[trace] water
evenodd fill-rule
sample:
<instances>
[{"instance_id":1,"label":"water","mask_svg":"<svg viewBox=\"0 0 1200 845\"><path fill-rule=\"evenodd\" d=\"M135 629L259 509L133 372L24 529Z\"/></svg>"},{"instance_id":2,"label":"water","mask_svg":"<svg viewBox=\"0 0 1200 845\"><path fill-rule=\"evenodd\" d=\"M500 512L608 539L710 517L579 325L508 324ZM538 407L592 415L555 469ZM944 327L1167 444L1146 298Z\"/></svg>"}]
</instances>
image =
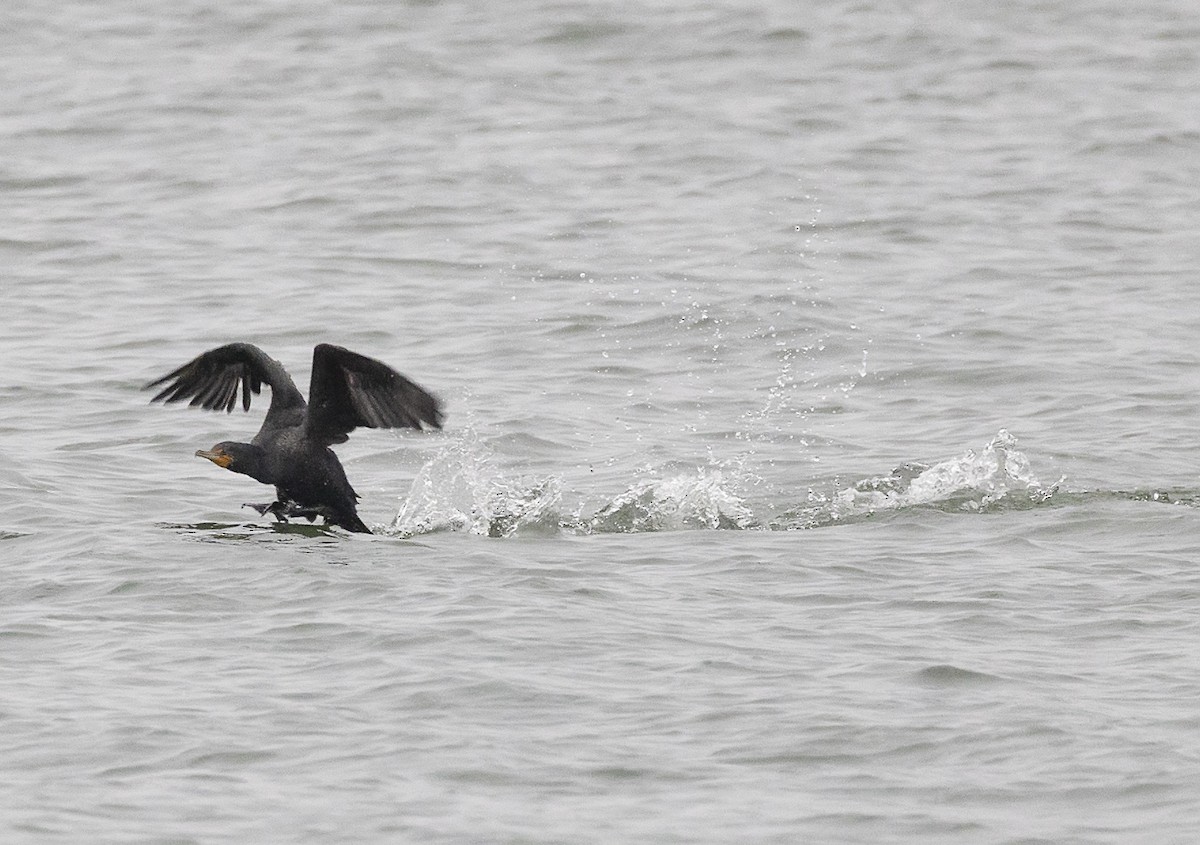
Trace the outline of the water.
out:
<instances>
[{"instance_id":1,"label":"water","mask_svg":"<svg viewBox=\"0 0 1200 845\"><path fill-rule=\"evenodd\" d=\"M1200 264L1200 30L1190 3L710 3L319 3L9 3L0 14L0 208L4 329L0 336L0 828L5 842L1193 842L1200 827L1200 664L1197 660ZM212 345L254 341L306 383L312 345L329 340L386 360L445 398L444 433L359 431L339 450L376 537L269 522L238 506L264 490L191 454L256 431L265 403L233 416L149 405L141 386Z\"/></svg>"}]
</instances>

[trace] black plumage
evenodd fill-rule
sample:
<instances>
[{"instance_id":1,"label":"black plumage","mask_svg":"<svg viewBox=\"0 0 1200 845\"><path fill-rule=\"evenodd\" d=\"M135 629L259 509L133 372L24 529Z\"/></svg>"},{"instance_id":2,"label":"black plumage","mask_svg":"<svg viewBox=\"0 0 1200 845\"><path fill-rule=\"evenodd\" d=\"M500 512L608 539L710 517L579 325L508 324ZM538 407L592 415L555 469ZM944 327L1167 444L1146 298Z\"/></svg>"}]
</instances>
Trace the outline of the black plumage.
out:
<instances>
[{"instance_id":1,"label":"black plumage","mask_svg":"<svg viewBox=\"0 0 1200 845\"><path fill-rule=\"evenodd\" d=\"M252 394L259 394L264 384L271 388L271 402L262 426L250 443L223 442L195 454L231 470L276 487L277 502L252 506L262 514L270 513L285 521L288 516L324 517L326 521L352 531L371 533L357 514L357 498L331 445L345 442L354 428L441 427L442 413L438 400L424 389L380 361L334 345L320 344L314 348L308 403L282 365L251 344L235 343L212 349L145 387L162 388L150 401L177 402L187 400L191 406L231 412L241 396L242 409L249 411Z\"/></svg>"}]
</instances>

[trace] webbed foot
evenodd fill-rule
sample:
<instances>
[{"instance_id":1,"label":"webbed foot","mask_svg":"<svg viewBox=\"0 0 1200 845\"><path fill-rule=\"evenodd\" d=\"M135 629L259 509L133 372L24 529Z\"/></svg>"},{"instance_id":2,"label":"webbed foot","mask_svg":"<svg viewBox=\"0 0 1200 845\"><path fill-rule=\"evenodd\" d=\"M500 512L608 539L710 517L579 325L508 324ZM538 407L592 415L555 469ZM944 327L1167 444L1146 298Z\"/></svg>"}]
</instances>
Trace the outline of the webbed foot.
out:
<instances>
[{"instance_id":1,"label":"webbed foot","mask_svg":"<svg viewBox=\"0 0 1200 845\"><path fill-rule=\"evenodd\" d=\"M302 506L292 501L277 501L269 503L244 503L242 507L249 507L255 509L261 516L272 515L279 521L287 523L289 517L305 518L311 523L319 516L327 516L324 509L319 506Z\"/></svg>"},{"instance_id":2,"label":"webbed foot","mask_svg":"<svg viewBox=\"0 0 1200 845\"><path fill-rule=\"evenodd\" d=\"M243 503L242 507L249 507L255 510L262 516L269 514L273 515L279 522L287 522L287 517L296 506L291 503L285 503L277 501L269 503Z\"/></svg>"},{"instance_id":3,"label":"webbed foot","mask_svg":"<svg viewBox=\"0 0 1200 845\"><path fill-rule=\"evenodd\" d=\"M321 509L317 507L307 507L298 505L294 503L290 503L286 514L289 516L306 518L310 523L315 521L317 516L323 515Z\"/></svg>"}]
</instances>

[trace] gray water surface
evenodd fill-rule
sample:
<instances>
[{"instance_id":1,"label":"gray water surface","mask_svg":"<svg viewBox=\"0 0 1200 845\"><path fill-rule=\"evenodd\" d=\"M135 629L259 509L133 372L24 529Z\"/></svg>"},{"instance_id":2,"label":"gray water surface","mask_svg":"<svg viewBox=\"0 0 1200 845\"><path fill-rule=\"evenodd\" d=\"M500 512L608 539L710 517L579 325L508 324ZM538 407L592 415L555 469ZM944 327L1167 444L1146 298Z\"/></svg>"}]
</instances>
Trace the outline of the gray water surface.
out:
<instances>
[{"instance_id":1,"label":"gray water surface","mask_svg":"<svg viewBox=\"0 0 1200 845\"><path fill-rule=\"evenodd\" d=\"M12 843L478 842L1192 843L1200 832L1200 660L1196 656L1200 547L1200 284L1200 22L1191 3L642 3L109 2L7 5L0 15L0 562L0 833ZM265 520L239 506L270 491L192 456L197 448L254 435L270 396L232 415L149 405L142 385L215 345L256 342L306 386L313 344L332 341L386 361L444 398L449 422L442 433L359 430L339 451L377 536Z\"/></svg>"}]
</instances>

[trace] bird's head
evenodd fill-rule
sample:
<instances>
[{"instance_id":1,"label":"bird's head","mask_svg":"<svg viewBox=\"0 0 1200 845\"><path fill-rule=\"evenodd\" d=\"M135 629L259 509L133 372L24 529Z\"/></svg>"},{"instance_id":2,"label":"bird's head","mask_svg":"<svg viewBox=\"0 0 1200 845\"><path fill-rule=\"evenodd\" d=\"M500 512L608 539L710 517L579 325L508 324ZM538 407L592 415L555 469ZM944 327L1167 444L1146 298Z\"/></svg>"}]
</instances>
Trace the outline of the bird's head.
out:
<instances>
[{"instance_id":1,"label":"bird's head","mask_svg":"<svg viewBox=\"0 0 1200 845\"><path fill-rule=\"evenodd\" d=\"M262 452L260 448L251 444L225 441L215 445L209 450L196 450L195 455L211 461L220 467L257 478L260 474Z\"/></svg>"}]
</instances>

